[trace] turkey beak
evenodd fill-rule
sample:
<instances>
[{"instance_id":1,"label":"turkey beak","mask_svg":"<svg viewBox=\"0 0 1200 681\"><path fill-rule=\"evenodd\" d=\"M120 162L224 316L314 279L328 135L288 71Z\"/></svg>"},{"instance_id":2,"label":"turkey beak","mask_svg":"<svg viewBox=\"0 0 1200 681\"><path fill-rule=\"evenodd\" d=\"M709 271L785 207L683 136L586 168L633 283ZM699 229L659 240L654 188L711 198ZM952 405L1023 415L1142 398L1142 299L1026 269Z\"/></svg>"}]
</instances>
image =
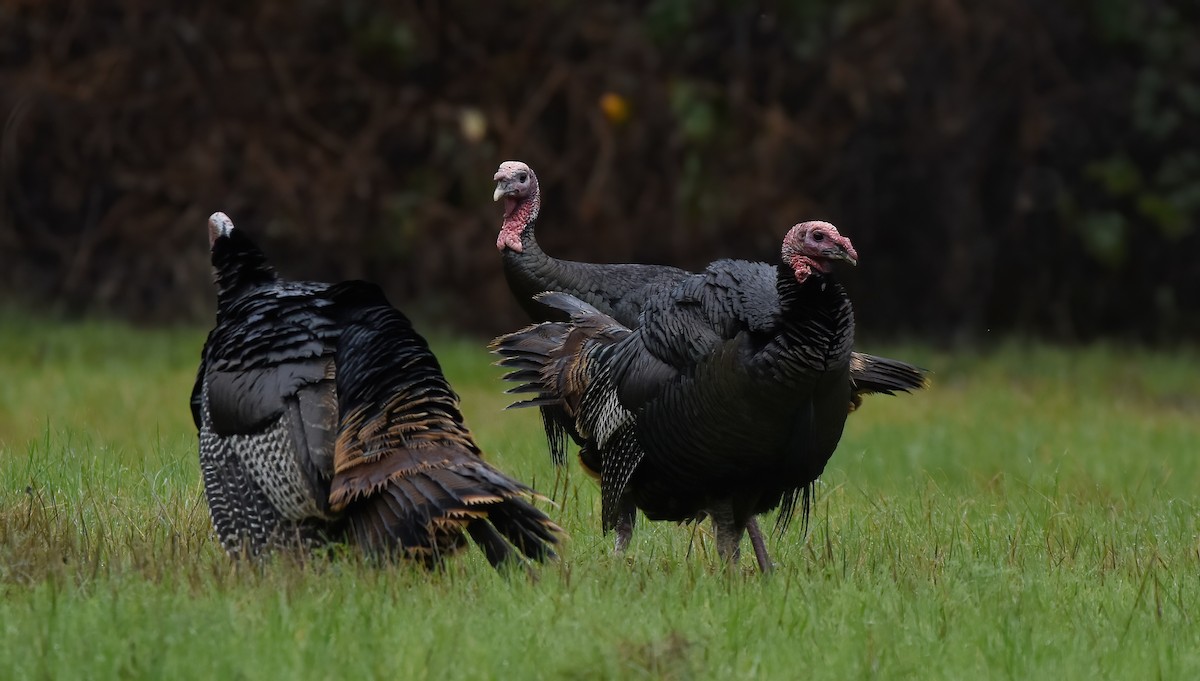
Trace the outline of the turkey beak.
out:
<instances>
[{"instance_id":1,"label":"turkey beak","mask_svg":"<svg viewBox=\"0 0 1200 681\"><path fill-rule=\"evenodd\" d=\"M824 254L829 260L841 260L847 262L852 266L856 266L858 259L856 251L848 242L844 244L836 244L827 250Z\"/></svg>"},{"instance_id":2,"label":"turkey beak","mask_svg":"<svg viewBox=\"0 0 1200 681\"><path fill-rule=\"evenodd\" d=\"M510 192L511 186L511 179L501 170L494 174L493 179L497 184L493 194L493 202L498 201L504 196Z\"/></svg>"}]
</instances>

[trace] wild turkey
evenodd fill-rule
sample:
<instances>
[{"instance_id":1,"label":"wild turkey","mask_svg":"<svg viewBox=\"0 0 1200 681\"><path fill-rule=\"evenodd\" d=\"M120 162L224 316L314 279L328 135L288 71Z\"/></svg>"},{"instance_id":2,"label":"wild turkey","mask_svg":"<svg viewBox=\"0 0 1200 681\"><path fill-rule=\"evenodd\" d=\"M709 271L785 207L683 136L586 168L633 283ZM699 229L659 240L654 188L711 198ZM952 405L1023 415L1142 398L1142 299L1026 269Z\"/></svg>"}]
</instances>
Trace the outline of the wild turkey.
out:
<instances>
[{"instance_id":1,"label":"wild turkey","mask_svg":"<svg viewBox=\"0 0 1200 681\"><path fill-rule=\"evenodd\" d=\"M850 302L831 274L834 261L858 261L851 243L827 222L807 222L792 227L784 241L780 266L725 259L669 288L656 289L645 301L641 326L631 330L584 302L560 292L538 295L539 302L568 314L571 321L542 323L496 339L491 346L513 370L506 378L521 384L514 391L535 394L520 406L551 406L564 411L582 442L583 463L600 474L604 530L612 528L630 503L654 520L714 519L718 552L724 559L736 561L741 537L753 516L781 506L780 525L785 528L799 500L806 522L813 485L839 442L852 394L850 367L855 323ZM755 547L761 570L770 569L765 547Z\"/></svg>"},{"instance_id":2,"label":"wild turkey","mask_svg":"<svg viewBox=\"0 0 1200 681\"><path fill-rule=\"evenodd\" d=\"M540 187L535 172L521 161L506 161L500 165L493 178L496 183L493 200L504 199L504 218L496 244L501 253L505 277L518 302L534 322L567 320L564 312L536 300L536 295L547 290L567 293L587 303L629 329L638 326L641 313L648 299L662 288L674 286L692 274L676 267L641 264L594 264L556 259L543 252L533 233L540 210ZM848 407L851 412L861 405L864 394L906 392L925 387L925 373L916 367L897 360L855 352L851 354L850 370L854 390ZM553 405L540 409L552 457L556 463L563 463L570 422ZM631 513L617 524L616 548L620 552L630 541L634 517ZM756 547L762 547L762 537L753 519L748 529Z\"/></svg>"},{"instance_id":3,"label":"wild turkey","mask_svg":"<svg viewBox=\"0 0 1200 681\"><path fill-rule=\"evenodd\" d=\"M259 248L224 215L216 212L208 225L218 296L217 323L206 340L190 405L199 434L202 476L216 534L230 555L257 554L275 547L349 540L375 555L408 557L432 566L464 546L468 534L495 566L512 556L512 546L531 559L550 558L559 528L530 503L535 493L487 464L462 419L457 399L425 341L374 284L354 281L333 285L280 280Z\"/></svg>"}]
</instances>

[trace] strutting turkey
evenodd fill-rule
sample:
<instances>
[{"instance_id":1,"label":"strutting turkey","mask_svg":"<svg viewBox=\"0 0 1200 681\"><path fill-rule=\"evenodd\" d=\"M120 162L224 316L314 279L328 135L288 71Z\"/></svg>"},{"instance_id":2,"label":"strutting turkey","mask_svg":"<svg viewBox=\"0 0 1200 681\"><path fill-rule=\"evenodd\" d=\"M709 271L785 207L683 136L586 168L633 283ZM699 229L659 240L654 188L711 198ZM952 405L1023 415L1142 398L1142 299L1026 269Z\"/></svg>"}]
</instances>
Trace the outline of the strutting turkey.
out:
<instances>
[{"instance_id":1,"label":"strutting turkey","mask_svg":"<svg viewBox=\"0 0 1200 681\"><path fill-rule=\"evenodd\" d=\"M784 239L780 266L724 259L668 288L659 288L646 299L640 326L631 330L583 301L562 293L539 294L538 301L569 314L570 322L546 322L495 339L491 347L513 371L505 378L521 384L514 391L535 395L518 406L553 406L568 415L575 435L584 441L580 458L601 477L603 528L612 528L630 503L654 520L684 521L712 517L719 555L730 562L737 559L742 535L752 517L781 506L780 525L785 528L799 500L806 521L813 487L841 437L853 389L849 375L855 323L850 302L831 272L834 261L858 262L852 244L827 222L808 222L794 226ZM761 570L770 570L765 548L755 547Z\"/></svg>"},{"instance_id":2,"label":"strutting turkey","mask_svg":"<svg viewBox=\"0 0 1200 681\"><path fill-rule=\"evenodd\" d=\"M541 207L540 186L535 172L522 161L505 161L492 177L496 183L493 200L504 200L504 219L495 245L501 253L505 278L518 302L534 322L567 320L566 313L536 299L537 294L546 291L563 292L591 305L625 327L634 328L640 324L640 315L649 298L658 290L675 286L692 273L672 266L637 264L596 264L556 259L542 251L533 232ZM863 395L872 393L891 394L919 389L926 385L925 372L905 362L852 351L850 365L853 392L848 407L851 412L861 405ZM564 461L567 435L583 447L583 442L572 434L570 422L554 404L541 407L543 423L552 457L557 464ZM624 550L631 538L636 511L628 507L616 525L616 550ZM754 519L747 528L757 551L764 550L763 539Z\"/></svg>"},{"instance_id":3,"label":"strutting turkey","mask_svg":"<svg viewBox=\"0 0 1200 681\"><path fill-rule=\"evenodd\" d=\"M190 404L199 435L202 477L216 535L230 555L257 555L271 548L349 540L374 555L412 558L432 567L465 545L468 534L495 566L513 556L513 547L534 560L551 557L560 529L531 503L536 493L487 464L463 420L457 399L426 342L374 284L356 281L333 284L287 281L279 278L260 249L222 213L215 213L207 224L218 293L217 322L206 340Z\"/></svg>"}]
</instances>

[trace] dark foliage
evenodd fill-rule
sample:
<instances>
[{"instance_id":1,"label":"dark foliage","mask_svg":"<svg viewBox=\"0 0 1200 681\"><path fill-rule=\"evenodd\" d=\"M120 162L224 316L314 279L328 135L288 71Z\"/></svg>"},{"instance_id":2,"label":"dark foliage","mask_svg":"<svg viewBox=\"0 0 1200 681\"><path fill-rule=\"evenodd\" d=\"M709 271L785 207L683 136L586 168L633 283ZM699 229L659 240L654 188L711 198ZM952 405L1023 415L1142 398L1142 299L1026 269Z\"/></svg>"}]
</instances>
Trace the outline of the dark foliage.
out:
<instances>
[{"instance_id":1,"label":"dark foliage","mask_svg":"<svg viewBox=\"0 0 1200 681\"><path fill-rule=\"evenodd\" d=\"M1200 41L1200 5L1149 0L950 0L753 2L662 0L646 2L283 2L186 4L128 0L16 2L0 4L0 252L0 287L19 299L151 319L201 316L212 298L202 224L218 208L257 229L287 274L309 278L367 277L380 281L407 309L487 332L510 328L523 318L504 285L494 239L501 213L490 201L492 172L501 160L518 157L537 169L545 197L539 240L555 255L593 261L647 261L695 268L718 257L771 258L791 223L828 218L855 241L863 263L846 277L865 334L922 333L957 339L1016 329L1064 339L1116 334L1162 340L1200 331L1200 234Z\"/></svg>"}]
</instances>

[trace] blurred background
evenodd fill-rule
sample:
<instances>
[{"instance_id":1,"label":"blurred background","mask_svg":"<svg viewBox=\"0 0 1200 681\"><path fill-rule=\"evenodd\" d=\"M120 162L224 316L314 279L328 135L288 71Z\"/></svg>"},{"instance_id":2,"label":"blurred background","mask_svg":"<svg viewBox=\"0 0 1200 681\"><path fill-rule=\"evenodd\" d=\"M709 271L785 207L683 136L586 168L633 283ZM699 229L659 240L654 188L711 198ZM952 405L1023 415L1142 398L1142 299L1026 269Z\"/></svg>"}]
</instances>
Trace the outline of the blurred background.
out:
<instances>
[{"instance_id":1,"label":"blurred background","mask_svg":"<svg viewBox=\"0 0 1200 681\"><path fill-rule=\"evenodd\" d=\"M11 306L161 323L207 321L213 310L205 219L221 209L257 238L288 277L376 279L406 311L462 331L491 335L525 321L504 284L494 242L502 207L491 202L492 173L503 159L524 159L539 173L544 199L537 237L553 256L592 261L643 261L697 268L721 256L773 260L787 227L805 219L828 219L854 240L860 267L844 272L864 336L970 343L1019 334L1064 342L1114 338L1174 345L1200 331L1200 3L1147 0L801 0L757 3L726 0L326 2L311 0L167 3L151 0L3 1L0 16L0 300Z\"/></svg>"}]
</instances>

